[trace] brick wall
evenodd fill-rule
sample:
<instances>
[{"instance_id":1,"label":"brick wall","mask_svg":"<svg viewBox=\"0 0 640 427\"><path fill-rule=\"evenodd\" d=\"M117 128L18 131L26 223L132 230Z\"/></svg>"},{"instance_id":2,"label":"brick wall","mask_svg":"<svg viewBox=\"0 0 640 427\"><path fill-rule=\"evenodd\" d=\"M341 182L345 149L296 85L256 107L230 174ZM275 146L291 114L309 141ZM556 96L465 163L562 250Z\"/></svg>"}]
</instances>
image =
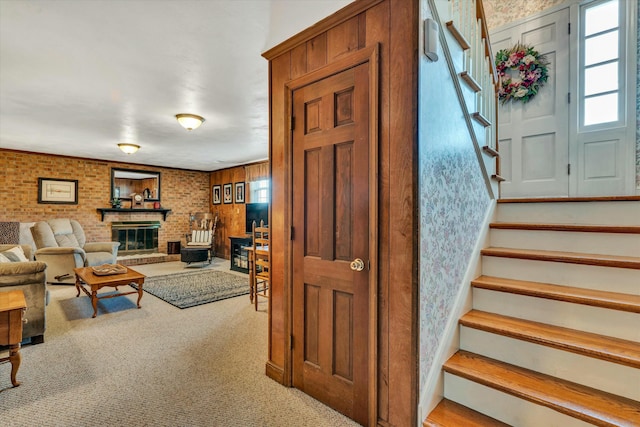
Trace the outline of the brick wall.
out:
<instances>
[{"instance_id":1,"label":"brick wall","mask_svg":"<svg viewBox=\"0 0 640 427\"><path fill-rule=\"evenodd\" d=\"M159 231L159 250L166 253L168 241L180 240L185 245L185 235L189 230L189 212L206 212L210 210L210 173L166 168L126 163L66 157L0 149L0 221L11 221L30 222L54 218L70 218L78 220L83 227L89 241L111 241L111 221L148 220L160 220L162 225ZM164 222L160 213L106 213L103 223L96 208L110 208L110 183L112 167L157 171L161 172L161 206L172 210ZM78 179L78 205L38 204L38 178ZM180 259L178 255L169 257L174 260ZM144 207L153 207L151 202Z\"/></svg>"}]
</instances>

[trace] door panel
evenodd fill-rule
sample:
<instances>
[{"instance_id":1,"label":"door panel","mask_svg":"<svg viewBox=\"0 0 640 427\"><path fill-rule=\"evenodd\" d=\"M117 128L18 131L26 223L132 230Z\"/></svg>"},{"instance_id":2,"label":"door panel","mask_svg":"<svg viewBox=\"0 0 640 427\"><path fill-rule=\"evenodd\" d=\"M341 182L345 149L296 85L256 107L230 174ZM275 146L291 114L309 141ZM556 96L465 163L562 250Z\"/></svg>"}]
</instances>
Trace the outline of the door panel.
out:
<instances>
[{"instance_id":1,"label":"door panel","mask_svg":"<svg viewBox=\"0 0 640 427\"><path fill-rule=\"evenodd\" d=\"M292 134L293 168L293 222L295 233L293 244L293 385L362 424L368 423L368 394L369 270L353 271L350 264L356 257L368 262L369 242L369 62L294 90L292 111L296 124Z\"/></svg>"},{"instance_id":2,"label":"door panel","mask_svg":"<svg viewBox=\"0 0 640 427\"><path fill-rule=\"evenodd\" d=\"M493 52L512 47L518 42L532 46L541 54L545 55L550 62L548 82L532 100L525 104L511 101L500 106L498 131L501 155L501 172L507 181L501 182L501 197L569 196L569 177L568 173L569 155L568 111L567 96L569 89L569 70L568 66L569 38L567 32L569 13L568 8L559 11L491 35ZM508 150L503 151L504 145L509 142Z\"/></svg>"}]
</instances>

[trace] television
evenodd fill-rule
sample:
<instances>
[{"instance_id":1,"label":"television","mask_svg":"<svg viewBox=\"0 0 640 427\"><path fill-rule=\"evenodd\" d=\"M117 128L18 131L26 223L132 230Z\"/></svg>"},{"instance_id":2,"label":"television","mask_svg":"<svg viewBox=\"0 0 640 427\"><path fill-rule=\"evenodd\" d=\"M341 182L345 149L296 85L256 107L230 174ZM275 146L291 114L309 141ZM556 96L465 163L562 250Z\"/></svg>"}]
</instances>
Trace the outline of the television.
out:
<instances>
[{"instance_id":1,"label":"television","mask_svg":"<svg viewBox=\"0 0 640 427\"><path fill-rule=\"evenodd\" d=\"M246 233L251 234L253 229L252 226L254 220L258 226L262 220L264 221L264 225L268 225L269 218L268 217L268 213L269 203L246 203Z\"/></svg>"}]
</instances>

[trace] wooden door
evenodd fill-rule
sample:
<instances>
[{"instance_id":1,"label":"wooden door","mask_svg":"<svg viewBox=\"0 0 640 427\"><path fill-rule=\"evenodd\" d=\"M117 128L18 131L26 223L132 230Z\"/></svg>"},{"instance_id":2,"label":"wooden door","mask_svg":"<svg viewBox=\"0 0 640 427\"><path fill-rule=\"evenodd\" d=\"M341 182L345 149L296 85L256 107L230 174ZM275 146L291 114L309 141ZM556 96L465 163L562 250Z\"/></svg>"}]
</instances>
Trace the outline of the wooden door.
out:
<instances>
[{"instance_id":1,"label":"wooden door","mask_svg":"<svg viewBox=\"0 0 640 427\"><path fill-rule=\"evenodd\" d=\"M530 45L549 60L549 80L536 96L526 104L511 101L500 106L498 113L498 134L501 157L501 175L507 180L501 183L501 197L537 197L548 196L567 197L569 193L569 107L567 95L569 91L569 36L568 32L569 10L564 9L529 21L517 26L491 34L493 52L513 47L517 42Z\"/></svg>"},{"instance_id":2,"label":"wooden door","mask_svg":"<svg viewBox=\"0 0 640 427\"><path fill-rule=\"evenodd\" d=\"M369 362L369 225L370 64L366 62L293 90L292 108L295 125L292 134L293 172L293 269L292 274L293 296L293 385L363 425L368 424ZM355 260L362 260L362 265L351 264Z\"/></svg>"}]
</instances>

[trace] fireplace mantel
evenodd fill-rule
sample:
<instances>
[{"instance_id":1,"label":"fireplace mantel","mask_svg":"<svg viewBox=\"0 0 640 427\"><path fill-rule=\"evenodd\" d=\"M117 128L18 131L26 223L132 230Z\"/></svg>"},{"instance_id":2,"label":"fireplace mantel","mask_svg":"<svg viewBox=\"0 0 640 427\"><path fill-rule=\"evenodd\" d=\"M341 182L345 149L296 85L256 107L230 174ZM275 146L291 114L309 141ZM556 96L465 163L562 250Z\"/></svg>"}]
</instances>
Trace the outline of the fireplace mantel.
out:
<instances>
[{"instance_id":1,"label":"fireplace mantel","mask_svg":"<svg viewBox=\"0 0 640 427\"><path fill-rule=\"evenodd\" d=\"M101 221L104 221L104 217L105 213L134 213L138 212L149 213L153 213L153 212L162 214L165 222L167 215L172 209L158 208L159 209L151 208L133 208L135 209L127 208L97 208L97 211L101 213Z\"/></svg>"}]
</instances>

